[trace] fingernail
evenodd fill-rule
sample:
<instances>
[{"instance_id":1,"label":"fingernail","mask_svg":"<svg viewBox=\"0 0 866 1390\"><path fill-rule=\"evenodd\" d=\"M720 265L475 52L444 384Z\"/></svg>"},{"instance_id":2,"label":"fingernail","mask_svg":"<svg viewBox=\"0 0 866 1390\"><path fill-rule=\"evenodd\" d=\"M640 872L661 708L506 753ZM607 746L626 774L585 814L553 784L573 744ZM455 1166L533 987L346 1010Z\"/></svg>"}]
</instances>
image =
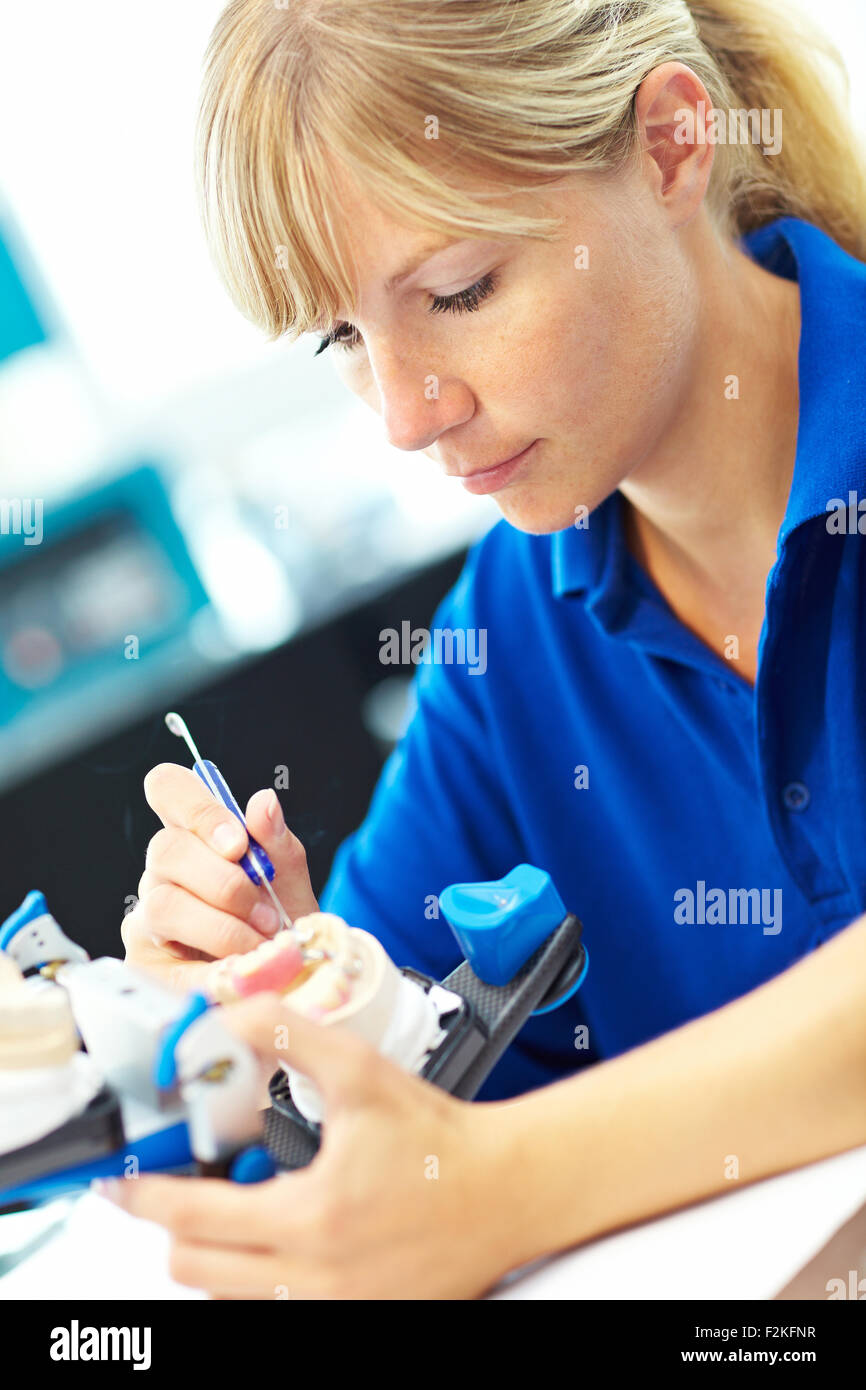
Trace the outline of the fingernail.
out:
<instances>
[{"instance_id":1,"label":"fingernail","mask_svg":"<svg viewBox=\"0 0 866 1390\"><path fill-rule=\"evenodd\" d=\"M274 907L265 903L259 903L254 908L249 919L251 924L263 935L274 936L280 925L280 919Z\"/></svg>"},{"instance_id":2,"label":"fingernail","mask_svg":"<svg viewBox=\"0 0 866 1390\"><path fill-rule=\"evenodd\" d=\"M108 1200L116 1201L119 1194L121 1185L119 1181L115 1179L96 1179L91 1182L91 1190Z\"/></svg>"},{"instance_id":3,"label":"fingernail","mask_svg":"<svg viewBox=\"0 0 866 1390\"><path fill-rule=\"evenodd\" d=\"M221 853L230 854L235 852L241 847L242 839L240 828L236 822L223 821L212 832L212 843Z\"/></svg>"},{"instance_id":4,"label":"fingernail","mask_svg":"<svg viewBox=\"0 0 866 1390\"><path fill-rule=\"evenodd\" d=\"M286 826L280 803L275 791L271 789L267 810L268 819L275 834L278 836L285 832Z\"/></svg>"}]
</instances>

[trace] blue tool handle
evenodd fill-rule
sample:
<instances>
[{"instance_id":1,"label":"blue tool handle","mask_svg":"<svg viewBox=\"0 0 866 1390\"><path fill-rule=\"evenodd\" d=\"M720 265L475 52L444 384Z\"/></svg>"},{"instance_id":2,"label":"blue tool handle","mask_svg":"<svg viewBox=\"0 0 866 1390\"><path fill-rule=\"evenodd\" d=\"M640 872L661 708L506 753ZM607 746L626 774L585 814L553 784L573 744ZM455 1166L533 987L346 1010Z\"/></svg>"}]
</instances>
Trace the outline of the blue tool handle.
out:
<instances>
[{"instance_id":1,"label":"blue tool handle","mask_svg":"<svg viewBox=\"0 0 866 1390\"><path fill-rule=\"evenodd\" d=\"M194 769L211 792L216 786L219 800L238 817L247 832L249 843L249 848L238 862L255 885L262 883L262 870L269 883L275 878L275 869L265 851L247 829L241 809L216 765L207 759L194 763ZM254 852L255 858L250 854Z\"/></svg>"}]
</instances>

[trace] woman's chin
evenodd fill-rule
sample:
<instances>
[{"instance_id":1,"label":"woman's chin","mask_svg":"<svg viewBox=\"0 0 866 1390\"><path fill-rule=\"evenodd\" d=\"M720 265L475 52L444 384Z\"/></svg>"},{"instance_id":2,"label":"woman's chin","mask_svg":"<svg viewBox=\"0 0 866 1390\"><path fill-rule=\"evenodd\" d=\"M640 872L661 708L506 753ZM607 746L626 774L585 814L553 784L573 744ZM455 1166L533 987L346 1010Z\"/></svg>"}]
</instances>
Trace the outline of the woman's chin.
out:
<instances>
[{"instance_id":1,"label":"woman's chin","mask_svg":"<svg viewBox=\"0 0 866 1390\"><path fill-rule=\"evenodd\" d=\"M574 503L551 499L548 503L535 496L509 497L505 490L495 499L506 521L517 530L534 535L551 534L578 525L582 514L584 528L587 524L588 512L583 506L576 510Z\"/></svg>"}]
</instances>

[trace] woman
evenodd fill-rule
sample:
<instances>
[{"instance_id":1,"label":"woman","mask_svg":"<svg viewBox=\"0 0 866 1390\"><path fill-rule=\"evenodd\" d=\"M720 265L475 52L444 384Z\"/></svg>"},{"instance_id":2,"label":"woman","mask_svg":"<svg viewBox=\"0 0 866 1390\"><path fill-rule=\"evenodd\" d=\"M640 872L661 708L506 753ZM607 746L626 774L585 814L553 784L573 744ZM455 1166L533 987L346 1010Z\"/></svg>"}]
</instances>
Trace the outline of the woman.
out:
<instances>
[{"instance_id":1,"label":"woman","mask_svg":"<svg viewBox=\"0 0 866 1390\"><path fill-rule=\"evenodd\" d=\"M513 1266L634 1220L866 1142L866 852L861 795L866 775L863 547L849 493L866 495L866 178L819 39L766 0L442 0L233 1L211 39L200 126L200 176L209 239L238 307L273 336L318 331L348 385L380 414L390 443L427 454L472 491L493 494L505 518L476 548L433 625L485 633L486 671L444 664L420 668L416 716L382 778L363 827L341 848L321 904L380 937L394 959L441 977L457 958L435 898L446 882L495 878L523 859L545 867L583 923L593 966L577 999L530 1024L472 1107L434 1091L353 1041L298 1018L290 1030L289 1060L323 1090L329 1115L323 1150L311 1168L250 1190L163 1178L121 1185L117 1200L174 1231L174 1276L223 1297L475 1296ZM151 843L137 907L124 926L129 959L188 988L228 952L249 950L276 926L236 862L246 839L188 770L164 764L147 776L146 797L165 825ZM271 854L290 915L316 909L301 845L285 826L273 791L251 798L247 824ZM235 1025L269 1054L284 1007L272 997L234 1010Z\"/></svg>"}]
</instances>

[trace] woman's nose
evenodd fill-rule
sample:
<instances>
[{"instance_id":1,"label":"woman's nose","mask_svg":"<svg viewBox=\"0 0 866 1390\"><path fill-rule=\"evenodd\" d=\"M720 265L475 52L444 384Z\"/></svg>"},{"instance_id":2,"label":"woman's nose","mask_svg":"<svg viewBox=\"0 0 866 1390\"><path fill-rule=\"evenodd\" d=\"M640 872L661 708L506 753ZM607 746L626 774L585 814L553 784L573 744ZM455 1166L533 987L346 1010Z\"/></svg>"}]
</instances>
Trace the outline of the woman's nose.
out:
<instances>
[{"instance_id":1,"label":"woman's nose","mask_svg":"<svg viewBox=\"0 0 866 1390\"><path fill-rule=\"evenodd\" d=\"M415 358L411 361L391 361L385 370L374 371L379 392L380 410L388 442L394 447L411 452L421 451L430 447L442 433L471 419L475 409L474 396L469 386L458 378L425 368Z\"/></svg>"}]
</instances>

